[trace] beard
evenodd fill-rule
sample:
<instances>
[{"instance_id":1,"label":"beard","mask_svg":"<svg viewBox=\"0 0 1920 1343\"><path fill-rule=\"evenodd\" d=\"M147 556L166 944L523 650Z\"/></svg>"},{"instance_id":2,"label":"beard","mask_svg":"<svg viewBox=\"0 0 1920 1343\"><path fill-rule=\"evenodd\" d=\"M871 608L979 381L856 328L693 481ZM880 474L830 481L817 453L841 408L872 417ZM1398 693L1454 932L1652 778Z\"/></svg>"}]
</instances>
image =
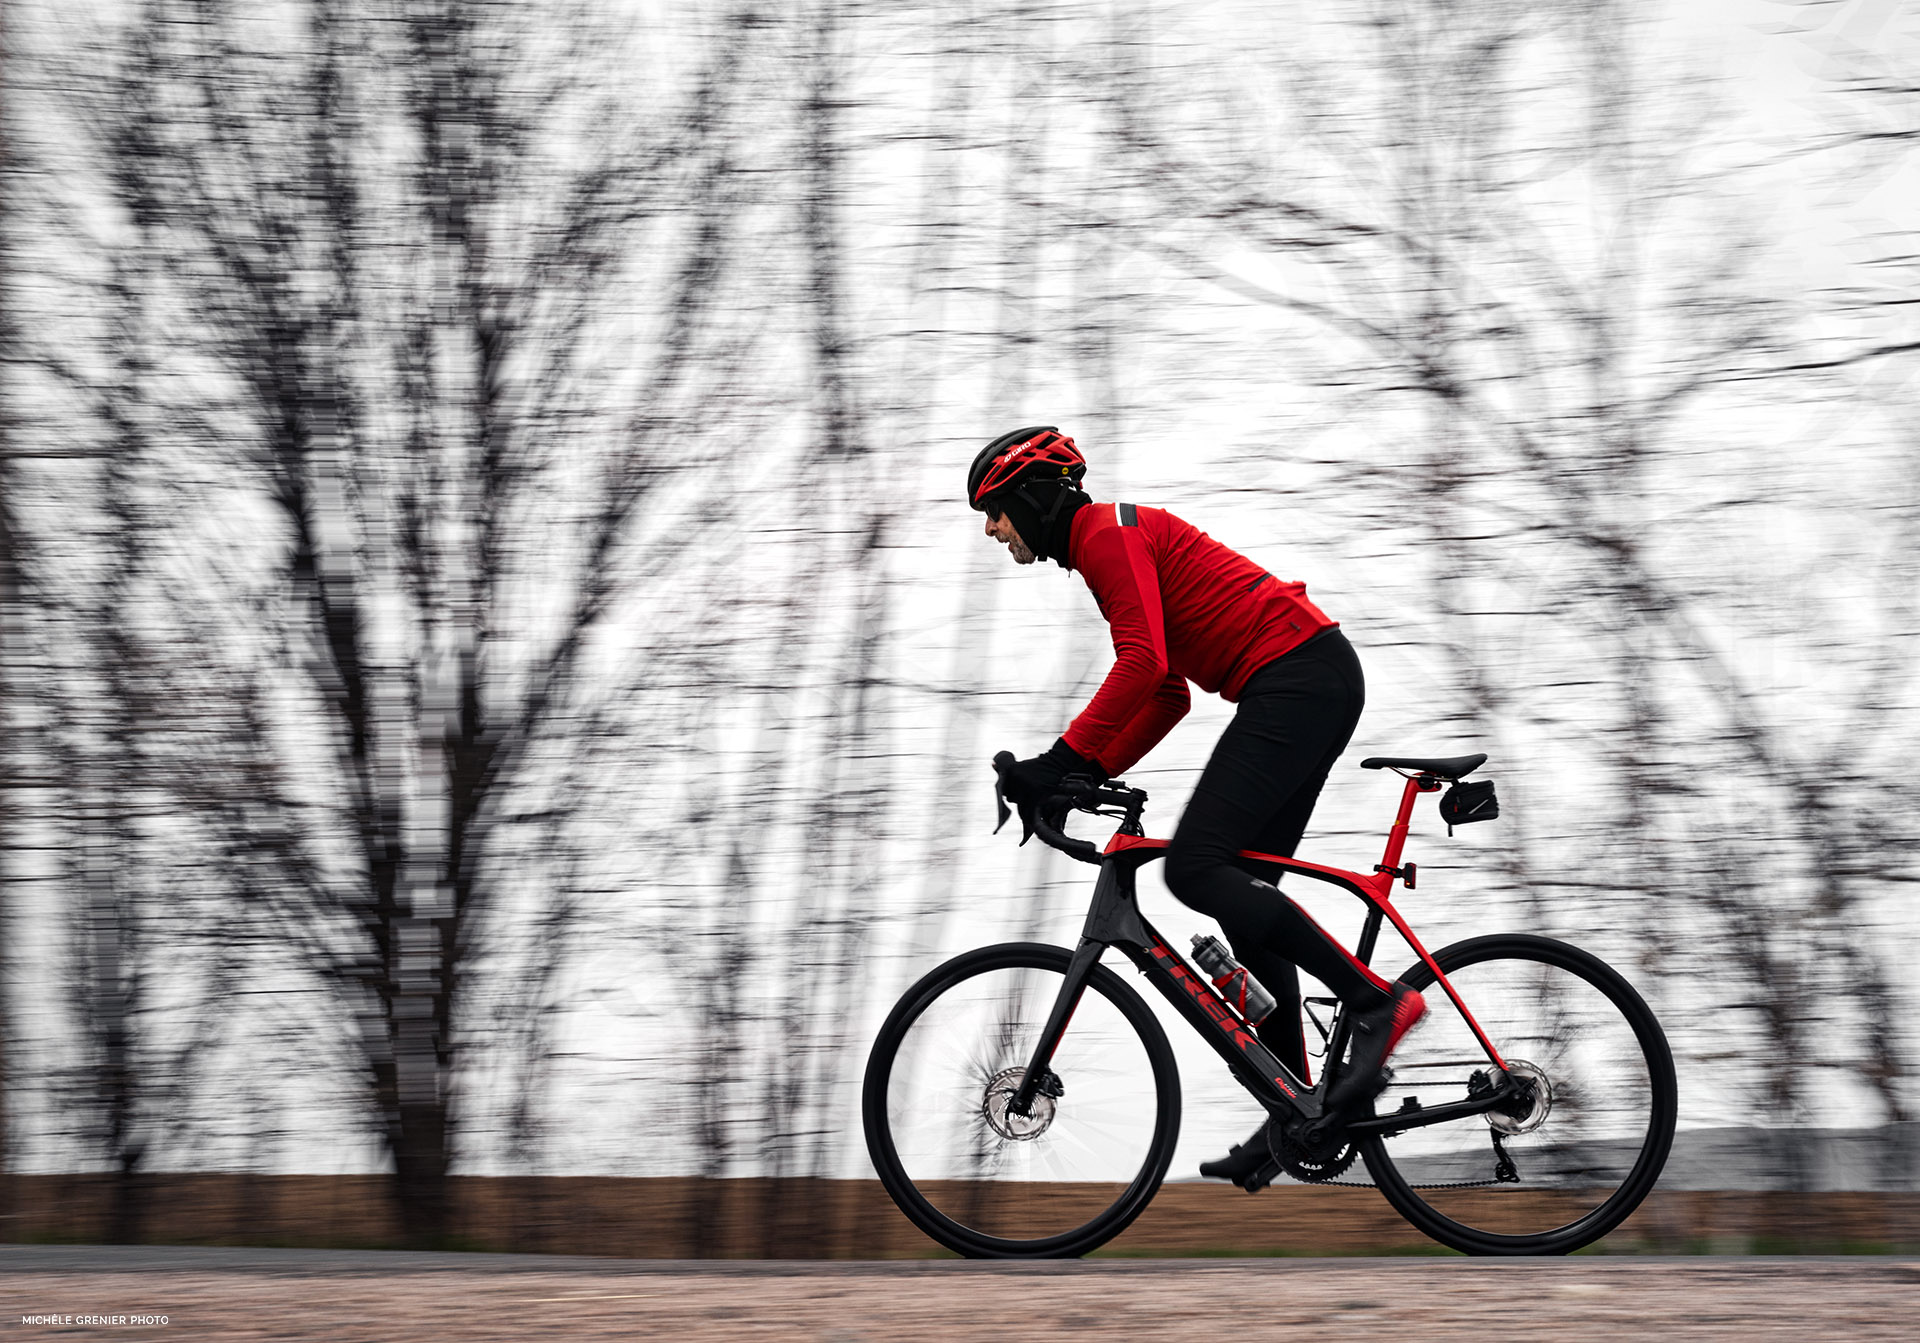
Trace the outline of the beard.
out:
<instances>
[{"instance_id":1,"label":"beard","mask_svg":"<svg viewBox=\"0 0 1920 1343\"><path fill-rule=\"evenodd\" d=\"M1016 532L1008 543L1010 554L1015 563L1021 565L1030 565L1036 562L1036 555Z\"/></svg>"}]
</instances>

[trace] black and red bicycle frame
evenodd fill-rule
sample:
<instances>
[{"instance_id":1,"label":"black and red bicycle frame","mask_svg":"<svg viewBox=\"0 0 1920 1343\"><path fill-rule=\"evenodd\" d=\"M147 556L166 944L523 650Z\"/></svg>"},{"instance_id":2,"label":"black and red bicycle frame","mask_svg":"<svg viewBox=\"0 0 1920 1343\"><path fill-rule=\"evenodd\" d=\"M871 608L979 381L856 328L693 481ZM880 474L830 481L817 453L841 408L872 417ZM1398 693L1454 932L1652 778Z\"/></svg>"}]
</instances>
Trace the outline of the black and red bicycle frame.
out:
<instances>
[{"instance_id":1,"label":"black and red bicycle frame","mask_svg":"<svg viewBox=\"0 0 1920 1343\"><path fill-rule=\"evenodd\" d=\"M1169 842L1127 832L1137 830L1138 802L1128 806L1128 820L1103 849L1066 836L1039 821L1033 827L1047 844L1101 869L1082 934L1053 1007L1010 1108L1025 1115L1051 1075L1050 1063L1096 963L1110 946L1123 952L1197 1030L1271 1112L1296 1114L1304 1122L1320 1118L1328 1090L1336 1079L1349 1032L1344 1012L1337 1016L1327 1043L1327 1066L1316 1087L1297 1077L1260 1042L1249 1023L1140 915L1135 875L1146 863L1163 856ZM1381 863L1367 875L1296 859L1244 850L1244 857L1347 890L1369 905L1355 957L1369 964L1383 922L1389 922L1434 975L1480 1043L1497 1075L1492 1090L1469 1100L1351 1121L1345 1131L1354 1134L1398 1132L1488 1111L1509 1095L1505 1063L1467 1006L1391 900L1396 879L1413 888L1417 869L1401 861L1417 796L1441 788L1434 775L1408 776Z\"/></svg>"}]
</instances>

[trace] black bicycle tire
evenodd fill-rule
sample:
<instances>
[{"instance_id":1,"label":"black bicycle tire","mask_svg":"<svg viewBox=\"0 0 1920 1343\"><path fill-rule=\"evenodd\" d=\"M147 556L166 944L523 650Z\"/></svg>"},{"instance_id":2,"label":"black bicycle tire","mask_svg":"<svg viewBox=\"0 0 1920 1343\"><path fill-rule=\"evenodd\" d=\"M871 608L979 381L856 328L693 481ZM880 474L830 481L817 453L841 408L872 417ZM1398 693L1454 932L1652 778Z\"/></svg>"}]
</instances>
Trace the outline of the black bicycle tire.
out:
<instances>
[{"instance_id":1,"label":"black bicycle tire","mask_svg":"<svg viewBox=\"0 0 1920 1343\"><path fill-rule=\"evenodd\" d=\"M1118 1235L1139 1216L1157 1192L1171 1164L1181 1122L1181 1094L1176 1060L1163 1028L1143 998L1108 967L1096 964L1087 985L1114 1005L1139 1034L1153 1069L1156 1091L1156 1127L1139 1172L1118 1199L1094 1219L1069 1231L1032 1241L994 1237L964 1226L943 1214L915 1187L900 1161L886 1121L887 1088L897 1050L911 1025L941 994L966 979L995 969L1026 968L1065 972L1073 955L1066 948L1040 943L1004 943L964 953L935 968L909 988L890 1013L876 1037L863 1081L863 1124L870 1157L886 1191L905 1216L938 1243L968 1258L1074 1258L1087 1254Z\"/></svg>"},{"instance_id":2,"label":"black bicycle tire","mask_svg":"<svg viewBox=\"0 0 1920 1343\"><path fill-rule=\"evenodd\" d=\"M1562 941L1528 934L1495 934L1464 940L1433 954L1445 973L1491 960L1514 959L1541 961L1576 974L1608 998L1630 1023L1647 1064L1653 1105L1648 1135L1633 1168L1608 1200L1571 1222L1548 1231L1519 1235L1483 1231L1440 1213L1398 1172L1385 1139L1378 1135L1364 1136L1358 1147L1378 1190L1407 1221L1439 1243L1473 1256L1563 1256L1590 1244L1617 1228L1641 1203L1657 1182L1670 1152L1677 1118L1677 1079L1669 1044L1654 1014L1630 982L1597 957ZM1434 973L1421 961L1399 976L1408 985L1423 991L1435 982Z\"/></svg>"}]
</instances>

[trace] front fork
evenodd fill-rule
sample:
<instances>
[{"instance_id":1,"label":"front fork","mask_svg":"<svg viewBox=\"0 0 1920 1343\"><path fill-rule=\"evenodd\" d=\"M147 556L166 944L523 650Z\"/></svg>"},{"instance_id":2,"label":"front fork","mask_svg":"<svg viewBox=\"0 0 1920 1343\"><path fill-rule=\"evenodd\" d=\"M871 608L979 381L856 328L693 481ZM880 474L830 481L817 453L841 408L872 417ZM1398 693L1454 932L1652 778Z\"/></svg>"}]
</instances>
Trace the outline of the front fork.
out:
<instances>
[{"instance_id":1,"label":"front fork","mask_svg":"<svg viewBox=\"0 0 1920 1343\"><path fill-rule=\"evenodd\" d=\"M1050 1070L1051 1059L1081 999L1094 968L1107 945L1090 938L1083 938L1075 950L1052 1009L1018 1087L1009 1102L1009 1112L1025 1117L1030 1116L1035 1096L1043 1093L1057 1099L1061 1093L1060 1081Z\"/></svg>"}]
</instances>

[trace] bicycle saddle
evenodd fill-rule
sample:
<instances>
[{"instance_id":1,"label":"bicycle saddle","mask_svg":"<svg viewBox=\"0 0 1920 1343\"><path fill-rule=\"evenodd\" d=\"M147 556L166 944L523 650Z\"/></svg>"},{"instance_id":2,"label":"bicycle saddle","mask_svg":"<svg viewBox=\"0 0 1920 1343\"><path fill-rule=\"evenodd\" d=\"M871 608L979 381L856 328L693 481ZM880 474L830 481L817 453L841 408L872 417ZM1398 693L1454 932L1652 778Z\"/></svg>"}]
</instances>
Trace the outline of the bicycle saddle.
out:
<instances>
[{"instance_id":1,"label":"bicycle saddle","mask_svg":"<svg viewBox=\"0 0 1920 1343\"><path fill-rule=\"evenodd\" d=\"M1411 770L1447 780L1458 780L1471 773L1487 760L1485 752L1448 758L1370 757L1359 762L1362 769L1394 768Z\"/></svg>"}]
</instances>

